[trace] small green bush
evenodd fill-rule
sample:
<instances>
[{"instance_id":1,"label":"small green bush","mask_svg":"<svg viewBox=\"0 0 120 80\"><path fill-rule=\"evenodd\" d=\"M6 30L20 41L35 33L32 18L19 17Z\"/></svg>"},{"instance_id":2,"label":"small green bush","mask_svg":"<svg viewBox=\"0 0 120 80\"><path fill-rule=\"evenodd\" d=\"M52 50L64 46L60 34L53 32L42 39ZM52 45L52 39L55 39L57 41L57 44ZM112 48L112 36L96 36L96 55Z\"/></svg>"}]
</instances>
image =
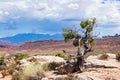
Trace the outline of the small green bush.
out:
<instances>
[{"instance_id":1,"label":"small green bush","mask_svg":"<svg viewBox=\"0 0 120 80\"><path fill-rule=\"evenodd\" d=\"M9 58L6 58L5 61L6 65L2 66L0 66L1 71L2 69L1 73L3 77L4 77L9 74L10 75L12 75L16 69L17 64L16 63L13 57Z\"/></svg>"},{"instance_id":2,"label":"small green bush","mask_svg":"<svg viewBox=\"0 0 120 80\"><path fill-rule=\"evenodd\" d=\"M28 55L27 54L23 54L19 53L15 55L15 60L18 61L16 60L21 60L28 57Z\"/></svg>"},{"instance_id":3,"label":"small green bush","mask_svg":"<svg viewBox=\"0 0 120 80\"><path fill-rule=\"evenodd\" d=\"M120 61L120 53L117 53L116 56L116 60Z\"/></svg>"},{"instance_id":4,"label":"small green bush","mask_svg":"<svg viewBox=\"0 0 120 80\"><path fill-rule=\"evenodd\" d=\"M107 60L109 57L110 56L106 54L102 54L99 58L101 60Z\"/></svg>"},{"instance_id":5,"label":"small green bush","mask_svg":"<svg viewBox=\"0 0 120 80\"><path fill-rule=\"evenodd\" d=\"M5 61L4 56L1 56L0 59L0 66L3 65L5 65Z\"/></svg>"},{"instance_id":6,"label":"small green bush","mask_svg":"<svg viewBox=\"0 0 120 80\"><path fill-rule=\"evenodd\" d=\"M65 54L63 53L57 52L59 53L56 53L55 57L56 56L66 59L67 58Z\"/></svg>"}]
</instances>

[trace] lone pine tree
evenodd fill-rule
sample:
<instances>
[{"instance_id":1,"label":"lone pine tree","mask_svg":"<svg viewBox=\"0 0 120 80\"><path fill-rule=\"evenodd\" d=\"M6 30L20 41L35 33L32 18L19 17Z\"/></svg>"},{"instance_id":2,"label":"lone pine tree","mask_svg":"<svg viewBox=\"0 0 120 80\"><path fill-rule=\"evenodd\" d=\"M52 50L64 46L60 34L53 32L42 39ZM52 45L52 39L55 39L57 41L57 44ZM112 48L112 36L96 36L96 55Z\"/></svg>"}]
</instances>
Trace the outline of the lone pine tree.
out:
<instances>
[{"instance_id":1,"label":"lone pine tree","mask_svg":"<svg viewBox=\"0 0 120 80\"><path fill-rule=\"evenodd\" d=\"M92 51L93 49L93 45L94 41L92 31L93 33L93 29L96 23L96 19L94 18L91 19L83 21L81 21L80 26L80 28L76 30L74 29L64 28L63 30L63 34L65 42L70 41L68 40L72 40L73 41L73 45L78 47L78 49L76 58L77 62L76 60L77 68L76 70L79 71L83 71L84 65L84 57L87 53ZM82 48L84 50L81 50L81 46Z\"/></svg>"}]
</instances>

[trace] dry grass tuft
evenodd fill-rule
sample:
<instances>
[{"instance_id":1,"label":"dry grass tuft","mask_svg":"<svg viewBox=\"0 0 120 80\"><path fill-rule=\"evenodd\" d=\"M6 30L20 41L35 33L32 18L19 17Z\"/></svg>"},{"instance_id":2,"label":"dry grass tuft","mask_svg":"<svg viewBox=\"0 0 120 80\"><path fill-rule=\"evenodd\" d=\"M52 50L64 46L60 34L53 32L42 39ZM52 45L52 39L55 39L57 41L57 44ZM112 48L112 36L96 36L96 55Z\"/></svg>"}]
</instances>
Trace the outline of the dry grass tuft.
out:
<instances>
[{"instance_id":1,"label":"dry grass tuft","mask_svg":"<svg viewBox=\"0 0 120 80\"><path fill-rule=\"evenodd\" d=\"M36 63L34 62L29 65L25 66L22 70L18 72L13 75L13 79L11 80L41 80L44 76L45 78L44 74L45 70L44 72L44 66L39 63Z\"/></svg>"},{"instance_id":2,"label":"dry grass tuft","mask_svg":"<svg viewBox=\"0 0 120 80\"><path fill-rule=\"evenodd\" d=\"M105 54L103 54L98 58L101 60L107 60L109 57L109 55L108 55L104 53Z\"/></svg>"},{"instance_id":3,"label":"dry grass tuft","mask_svg":"<svg viewBox=\"0 0 120 80\"><path fill-rule=\"evenodd\" d=\"M116 60L120 61L120 53L117 53L116 56Z\"/></svg>"}]
</instances>

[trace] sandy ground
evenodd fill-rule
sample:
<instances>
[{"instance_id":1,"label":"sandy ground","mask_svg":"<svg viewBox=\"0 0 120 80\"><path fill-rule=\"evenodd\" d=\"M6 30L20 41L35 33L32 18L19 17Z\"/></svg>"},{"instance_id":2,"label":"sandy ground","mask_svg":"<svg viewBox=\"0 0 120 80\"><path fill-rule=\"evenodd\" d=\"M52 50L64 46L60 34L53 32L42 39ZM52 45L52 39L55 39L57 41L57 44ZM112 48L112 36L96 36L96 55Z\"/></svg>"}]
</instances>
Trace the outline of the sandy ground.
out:
<instances>
[{"instance_id":1,"label":"sandy ground","mask_svg":"<svg viewBox=\"0 0 120 80\"><path fill-rule=\"evenodd\" d=\"M85 76L90 77L94 79L98 80L98 78L101 80L120 80L120 68L97 68L95 69L89 69L89 70L82 73L74 73L75 75L82 76L87 77ZM67 76L65 75L61 75L55 74L55 71L48 71L50 72L46 72L46 77L50 79L53 78L63 76ZM0 80L11 80L12 76L11 78L11 75L9 75L4 78L3 79L1 73L0 75Z\"/></svg>"},{"instance_id":2,"label":"sandy ground","mask_svg":"<svg viewBox=\"0 0 120 80\"><path fill-rule=\"evenodd\" d=\"M89 80L85 78L89 77L92 78L94 80L120 80L120 68L92 68L90 69L89 69L85 71L82 73L74 73L74 75L76 75L80 77L82 76L82 78L86 79L84 80ZM50 71L52 72L47 72L46 77L47 75L47 78L51 79L57 77L63 77L68 75L61 75L55 74L54 75L55 71Z\"/></svg>"},{"instance_id":3,"label":"sandy ground","mask_svg":"<svg viewBox=\"0 0 120 80\"><path fill-rule=\"evenodd\" d=\"M0 73L0 80L11 80L12 76L10 75L5 76L5 78L2 78L2 75Z\"/></svg>"}]
</instances>

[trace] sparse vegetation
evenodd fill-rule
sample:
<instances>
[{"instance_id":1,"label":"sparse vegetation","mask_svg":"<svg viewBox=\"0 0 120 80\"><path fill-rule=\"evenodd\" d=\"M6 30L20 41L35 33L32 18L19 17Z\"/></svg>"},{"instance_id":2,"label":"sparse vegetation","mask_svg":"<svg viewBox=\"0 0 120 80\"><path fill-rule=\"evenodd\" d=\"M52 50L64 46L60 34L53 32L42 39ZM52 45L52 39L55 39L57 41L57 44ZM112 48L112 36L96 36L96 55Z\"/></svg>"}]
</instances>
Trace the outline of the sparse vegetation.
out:
<instances>
[{"instance_id":1,"label":"sparse vegetation","mask_svg":"<svg viewBox=\"0 0 120 80\"><path fill-rule=\"evenodd\" d=\"M74 70L69 72L79 71L82 72L84 68L84 58L85 60L84 56L89 52L93 51L94 47L93 48L94 42L93 32L92 34L93 30L94 26L95 27L96 22L96 18L92 18L92 19L85 20L80 22L80 28L76 29L78 30L75 29L63 28L63 31L64 41L67 42L70 40L74 41L73 42L73 45L77 47L78 47L77 54L74 58L78 59L76 61L76 62L72 63L70 61L67 61L71 63L68 64L66 65L71 65L73 69L71 70ZM83 50L82 52L80 48L83 48ZM65 51L64 51L65 53L67 52ZM67 70L67 69L68 68L64 69ZM66 66L65 64L64 66Z\"/></svg>"},{"instance_id":2,"label":"sparse vegetation","mask_svg":"<svg viewBox=\"0 0 120 80\"><path fill-rule=\"evenodd\" d=\"M7 59L9 58L6 58L5 62L6 66L5 64L3 71L2 69L1 73L4 78L5 76L10 74L11 76L13 74L16 69L16 65L17 66L15 59L14 61L14 57L10 57L12 58Z\"/></svg>"},{"instance_id":3,"label":"sparse vegetation","mask_svg":"<svg viewBox=\"0 0 120 80\"><path fill-rule=\"evenodd\" d=\"M17 61L28 57L28 55L26 54L19 53L15 55L15 60Z\"/></svg>"},{"instance_id":4,"label":"sparse vegetation","mask_svg":"<svg viewBox=\"0 0 120 80\"><path fill-rule=\"evenodd\" d=\"M1 56L0 59L0 66L3 65L7 64L5 62L4 56Z\"/></svg>"},{"instance_id":5,"label":"sparse vegetation","mask_svg":"<svg viewBox=\"0 0 120 80\"><path fill-rule=\"evenodd\" d=\"M67 57L64 53L58 52L58 54L57 52L55 56L62 57L60 58L67 59Z\"/></svg>"},{"instance_id":6,"label":"sparse vegetation","mask_svg":"<svg viewBox=\"0 0 120 80\"><path fill-rule=\"evenodd\" d=\"M36 63L34 62L26 66L21 70L18 72L16 72L16 75L15 73L12 80L40 80L45 76L44 73L45 72L43 67L44 66L39 63Z\"/></svg>"},{"instance_id":7,"label":"sparse vegetation","mask_svg":"<svg viewBox=\"0 0 120 80\"><path fill-rule=\"evenodd\" d=\"M117 53L116 56L116 60L120 61L120 53Z\"/></svg>"}]
</instances>

